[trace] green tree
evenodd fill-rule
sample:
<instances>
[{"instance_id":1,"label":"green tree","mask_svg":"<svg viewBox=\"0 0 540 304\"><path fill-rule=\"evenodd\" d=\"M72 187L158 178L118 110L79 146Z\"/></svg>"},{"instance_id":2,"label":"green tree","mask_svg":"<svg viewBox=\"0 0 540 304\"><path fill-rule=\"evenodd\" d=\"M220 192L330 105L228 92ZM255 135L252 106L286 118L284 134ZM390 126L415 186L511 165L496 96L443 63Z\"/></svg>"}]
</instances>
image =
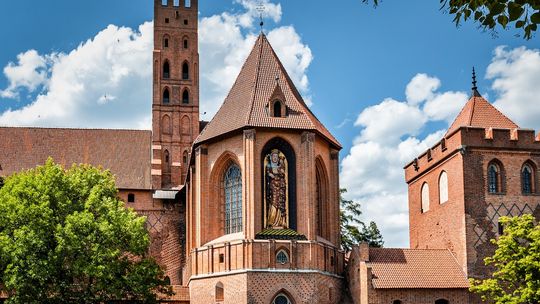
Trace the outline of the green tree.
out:
<instances>
[{"instance_id":1,"label":"green tree","mask_svg":"<svg viewBox=\"0 0 540 304\"><path fill-rule=\"evenodd\" d=\"M145 218L137 215L133 210L125 208L123 202L118 199L114 179L111 173L86 165L75 165L66 171L49 159L45 165L7 177L0 191L0 280L10 297L7 303L102 303L106 301L122 299L156 303L158 294L171 294L163 272L154 260L148 256L149 236L145 226Z\"/></svg>"},{"instance_id":2,"label":"green tree","mask_svg":"<svg viewBox=\"0 0 540 304\"><path fill-rule=\"evenodd\" d=\"M534 223L534 217L531 215L524 215L520 217L502 217L500 220L504 228L504 233L500 236L498 240L491 240L497 247L493 256L485 258L485 263L494 267L495 270L491 278L480 280L471 279L471 291L481 294L483 300L490 300L497 304L540 303L540 226Z\"/></svg>"},{"instance_id":3,"label":"green tree","mask_svg":"<svg viewBox=\"0 0 540 304\"><path fill-rule=\"evenodd\" d=\"M481 28L494 31L497 28L508 29L512 27L516 28L523 37L528 40L532 38L533 33L535 33L540 22L540 0L439 0L441 5L441 10L446 11L454 16L454 22L458 27L462 21L473 20L478 23ZM379 5L380 0L361 0L365 3L371 3L375 6Z\"/></svg>"},{"instance_id":4,"label":"green tree","mask_svg":"<svg viewBox=\"0 0 540 304\"><path fill-rule=\"evenodd\" d=\"M384 244L383 238L375 222L371 221L367 226L363 221L359 220L362 213L360 203L350 200L346 200L342 195L348 191L345 189L340 189L340 203L341 207L340 216L341 240L342 246L345 251L350 251L355 244L366 242L372 247L382 247Z\"/></svg>"}]
</instances>

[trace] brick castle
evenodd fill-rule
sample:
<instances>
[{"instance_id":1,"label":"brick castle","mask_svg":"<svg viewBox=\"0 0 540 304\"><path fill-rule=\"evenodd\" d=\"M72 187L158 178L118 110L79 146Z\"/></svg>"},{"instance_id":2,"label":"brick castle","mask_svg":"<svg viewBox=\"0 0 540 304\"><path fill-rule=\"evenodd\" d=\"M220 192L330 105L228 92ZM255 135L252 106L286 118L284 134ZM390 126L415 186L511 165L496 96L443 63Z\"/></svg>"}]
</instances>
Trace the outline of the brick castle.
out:
<instances>
[{"instance_id":1,"label":"brick castle","mask_svg":"<svg viewBox=\"0 0 540 304\"><path fill-rule=\"evenodd\" d=\"M489 241L503 231L497 220L503 215L540 214L536 176L540 141L533 131L521 129L480 96L474 86L471 98L439 143L405 166L405 177L409 187L410 249L370 248L363 243L346 256L340 246L339 201L339 153L341 145L308 108L264 34L260 34L222 106L210 123L199 120L198 0L183 0L178 2L155 0L154 27L152 131L0 127L0 177L41 164L50 156L61 164L87 163L109 169L115 174L120 196L130 208L147 217L147 225L152 241L150 252L164 268L176 294L162 301L169 303L254 303L269 304L332 303L479 303L478 299L468 293L468 277L482 278L491 274L481 261L495 250Z\"/></svg>"}]
</instances>

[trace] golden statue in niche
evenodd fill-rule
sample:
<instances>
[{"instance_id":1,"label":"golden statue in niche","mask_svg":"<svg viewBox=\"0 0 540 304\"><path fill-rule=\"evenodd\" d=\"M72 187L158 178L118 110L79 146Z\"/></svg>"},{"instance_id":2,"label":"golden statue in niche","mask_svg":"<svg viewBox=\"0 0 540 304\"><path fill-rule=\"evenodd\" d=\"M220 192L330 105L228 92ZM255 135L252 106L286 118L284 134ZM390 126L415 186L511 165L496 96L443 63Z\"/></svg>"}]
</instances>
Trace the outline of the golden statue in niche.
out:
<instances>
[{"instance_id":1,"label":"golden statue in niche","mask_svg":"<svg viewBox=\"0 0 540 304\"><path fill-rule=\"evenodd\" d=\"M286 157L281 151L275 149L265 156L264 163L264 175L265 221L265 228L282 229L288 228L289 221L288 220L288 163Z\"/></svg>"}]
</instances>

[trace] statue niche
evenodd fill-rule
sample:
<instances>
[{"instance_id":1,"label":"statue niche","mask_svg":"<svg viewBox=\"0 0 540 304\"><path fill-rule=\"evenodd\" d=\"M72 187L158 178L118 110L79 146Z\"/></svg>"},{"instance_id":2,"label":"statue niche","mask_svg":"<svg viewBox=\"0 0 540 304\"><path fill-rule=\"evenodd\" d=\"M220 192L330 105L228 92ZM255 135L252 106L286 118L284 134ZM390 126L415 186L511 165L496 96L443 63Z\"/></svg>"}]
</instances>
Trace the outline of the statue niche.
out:
<instances>
[{"instance_id":1,"label":"statue niche","mask_svg":"<svg viewBox=\"0 0 540 304\"><path fill-rule=\"evenodd\" d=\"M279 149L274 149L264 157L264 174L265 224L265 228L278 229L285 229L289 228L289 219L288 174L288 161L284 154Z\"/></svg>"}]
</instances>

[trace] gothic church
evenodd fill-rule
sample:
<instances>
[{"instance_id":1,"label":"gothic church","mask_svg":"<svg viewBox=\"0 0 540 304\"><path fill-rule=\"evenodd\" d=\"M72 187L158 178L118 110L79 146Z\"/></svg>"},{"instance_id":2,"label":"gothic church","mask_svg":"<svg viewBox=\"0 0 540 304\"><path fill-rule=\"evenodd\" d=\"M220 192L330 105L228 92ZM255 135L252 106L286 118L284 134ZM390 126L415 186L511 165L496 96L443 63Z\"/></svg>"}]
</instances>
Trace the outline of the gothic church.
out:
<instances>
[{"instance_id":1,"label":"gothic church","mask_svg":"<svg viewBox=\"0 0 540 304\"><path fill-rule=\"evenodd\" d=\"M487 241L497 235L497 218L506 214L540 213L536 176L540 143L533 131L521 129L482 98L474 88L472 97L442 140L404 168L409 194L411 249L374 249L362 244L346 256L340 247L339 198L339 152L342 146L307 107L265 35L260 34L222 106L210 122L199 121L198 0L154 0L154 27L152 131L0 127L0 177L41 164L49 157L62 164L87 163L109 169L115 174L120 196L130 208L147 217L147 225L152 241L150 252L164 268L176 295L162 300L167 303L253 303L270 304L333 303L475 303L479 301L468 293L467 277L483 277L490 273L479 261L494 250Z\"/></svg>"}]
</instances>

